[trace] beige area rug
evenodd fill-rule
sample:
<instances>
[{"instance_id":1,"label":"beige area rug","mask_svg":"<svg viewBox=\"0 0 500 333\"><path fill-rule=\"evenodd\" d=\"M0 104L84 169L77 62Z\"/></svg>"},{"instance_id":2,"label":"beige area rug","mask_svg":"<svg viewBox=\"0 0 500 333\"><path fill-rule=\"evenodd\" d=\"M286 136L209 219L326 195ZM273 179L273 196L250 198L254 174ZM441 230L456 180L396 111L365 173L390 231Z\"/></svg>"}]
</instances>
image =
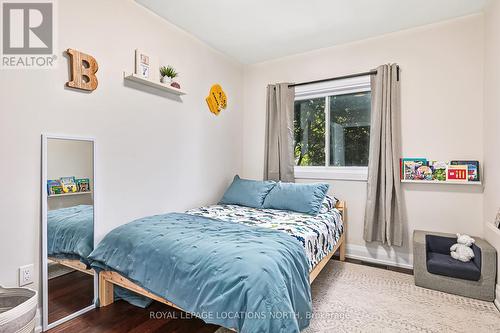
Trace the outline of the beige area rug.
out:
<instances>
[{"instance_id":1,"label":"beige area rug","mask_svg":"<svg viewBox=\"0 0 500 333\"><path fill-rule=\"evenodd\" d=\"M352 332L460 332L500 332L500 313L493 303L453 295L414 286L413 276L401 273L365 266L335 261L331 261L312 284L313 304L313 318L309 327L302 332L309 333ZM220 328L217 333L231 332Z\"/></svg>"}]
</instances>

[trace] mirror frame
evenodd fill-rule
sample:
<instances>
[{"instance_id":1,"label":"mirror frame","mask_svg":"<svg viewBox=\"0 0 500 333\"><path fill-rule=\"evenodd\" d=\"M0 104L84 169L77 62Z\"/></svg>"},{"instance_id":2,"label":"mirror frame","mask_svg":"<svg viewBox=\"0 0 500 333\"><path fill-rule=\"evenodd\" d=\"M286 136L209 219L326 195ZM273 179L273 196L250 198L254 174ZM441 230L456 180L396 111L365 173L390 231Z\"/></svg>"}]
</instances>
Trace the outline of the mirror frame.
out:
<instances>
[{"instance_id":1,"label":"mirror frame","mask_svg":"<svg viewBox=\"0 0 500 333\"><path fill-rule=\"evenodd\" d=\"M48 279L47 236L47 223L48 201L47 178L47 143L48 139L70 140L77 141L85 141L92 142L93 146L93 194L94 214L93 218L94 228L94 249L96 245L96 238L95 227L97 219L96 208L96 160L96 140L91 137L83 137L63 135L42 134L42 153L41 192L41 215L42 249L41 253L42 273L42 330L46 331L80 315L96 308L98 299L98 276L94 273L94 295L92 304L52 323L48 323Z\"/></svg>"}]
</instances>

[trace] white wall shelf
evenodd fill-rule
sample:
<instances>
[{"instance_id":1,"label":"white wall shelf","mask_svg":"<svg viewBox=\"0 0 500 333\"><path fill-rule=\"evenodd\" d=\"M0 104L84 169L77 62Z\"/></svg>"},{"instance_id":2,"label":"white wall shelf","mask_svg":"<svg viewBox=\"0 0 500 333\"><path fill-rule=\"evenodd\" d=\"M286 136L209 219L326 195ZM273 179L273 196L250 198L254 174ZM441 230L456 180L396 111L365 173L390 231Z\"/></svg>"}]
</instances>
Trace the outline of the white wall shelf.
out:
<instances>
[{"instance_id":1,"label":"white wall shelf","mask_svg":"<svg viewBox=\"0 0 500 333\"><path fill-rule=\"evenodd\" d=\"M92 192L93 191L90 191L86 192L71 192L67 193L55 194L48 195L49 198L56 197L72 196L77 195L91 194Z\"/></svg>"},{"instance_id":2,"label":"white wall shelf","mask_svg":"<svg viewBox=\"0 0 500 333\"><path fill-rule=\"evenodd\" d=\"M401 183L408 183L429 184L434 184L453 185L482 185L482 182L478 181L448 181L428 180L401 180Z\"/></svg>"},{"instance_id":3,"label":"white wall shelf","mask_svg":"<svg viewBox=\"0 0 500 333\"><path fill-rule=\"evenodd\" d=\"M141 77L137 74L124 72L124 79L130 81L131 81L148 86L177 95L182 96L180 95L185 95L187 94L183 90L172 87L168 84L166 84L159 82L152 81Z\"/></svg>"}]
</instances>

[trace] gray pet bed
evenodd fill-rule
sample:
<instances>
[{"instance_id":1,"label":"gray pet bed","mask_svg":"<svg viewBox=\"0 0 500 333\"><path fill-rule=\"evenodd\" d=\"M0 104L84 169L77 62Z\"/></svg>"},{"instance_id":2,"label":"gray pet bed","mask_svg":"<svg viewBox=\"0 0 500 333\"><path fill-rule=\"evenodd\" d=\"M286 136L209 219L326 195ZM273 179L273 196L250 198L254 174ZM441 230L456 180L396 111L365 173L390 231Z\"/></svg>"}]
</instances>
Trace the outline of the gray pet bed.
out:
<instances>
[{"instance_id":1,"label":"gray pet bed","mask_svg":"<svg viewBox=\"0 0 500 333\"><path fill-rule=\"evenodd\" d=\"M6 288L0 287L0 333L29 333L34 332L35 324L35 319L37 304L37 292L27 288Z\"/></svg>"},{"instance_id":2,"label":"gray pet bed","mask_svg":"<svg viewBox=\"0 0 500 333\"><path fill-rule=\"evenodd\" d=\"M456 235L443 233L415 230L413 237L414 271L415 285L422 287L492 302L495 298L495 285L497 268L496 253L495 249L489 244L481 238L474 237L476 241L473 250L476 256L472 262L467 263L463 263L449 257L449 248L456 240ZM436 240L443 243L436 246ZM449 242L444 246L445 242Z\"/></svg>"}]
</instances>

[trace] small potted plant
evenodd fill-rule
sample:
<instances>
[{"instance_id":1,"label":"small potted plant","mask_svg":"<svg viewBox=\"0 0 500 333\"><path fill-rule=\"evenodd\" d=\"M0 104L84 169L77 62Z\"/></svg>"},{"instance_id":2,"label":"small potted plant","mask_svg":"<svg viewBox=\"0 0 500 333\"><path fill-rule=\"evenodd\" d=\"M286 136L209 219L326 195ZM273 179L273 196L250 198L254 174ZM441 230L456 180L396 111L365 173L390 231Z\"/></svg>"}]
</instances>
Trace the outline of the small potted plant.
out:
<instances>
[{"instance_id":1,"label":"small potted plant","mask_svg":"<svg viewBox=\"0 0 500 333\"><path fill-rule=\"evenodd\" d=\"M160 69L160 73L162 77L161 80L162 83L167 84L173 85L174 84L173 79L179 75L179 74L171 65L167 66L168 67L162 66ZM177 82L176 85L180 87Z\"/></svg>"}]
</instances>

